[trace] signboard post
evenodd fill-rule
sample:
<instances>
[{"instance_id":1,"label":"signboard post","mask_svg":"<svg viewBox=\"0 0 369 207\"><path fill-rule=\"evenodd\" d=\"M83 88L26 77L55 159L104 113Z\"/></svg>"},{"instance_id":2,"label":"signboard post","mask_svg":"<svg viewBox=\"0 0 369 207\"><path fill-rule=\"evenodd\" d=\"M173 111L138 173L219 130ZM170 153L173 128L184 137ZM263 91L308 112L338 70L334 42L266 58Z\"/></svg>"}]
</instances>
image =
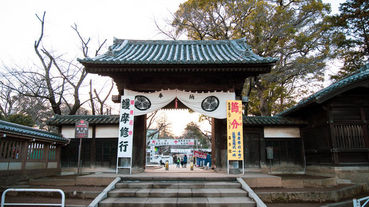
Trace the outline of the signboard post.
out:
<instances>
[{"instance_id":1,"label":"signboard post","mask_svg":"<svg viewBox=\"0 0 369 207\"><path fill-rule=\"evenodd\" d=\"M75 125L75 138L79 138L80 140L78 154L78 170L77 172L79 176L80 174L80 165L81 155L82 139L84 138L88 138L88 131L89 123L85 120L79 120Z\"/></svg>"},{"instance_id":2,"label":"signboard post","mask_svg":"<svg viewBox=\"0 0 369 207\"><path fill-rule=\"evenodd\" d=\"M242 161L243 175L244 173L244 164L243 141L243 131L242 108L242 102L239 100L231 100L227 101L227 170L229 175L229 165L230 161L237 161L236 165L237 163L238 165L238 161Z\"/></svg>"},{"instance_id":3,"label":"signboard post","mask_svg":"<svg viewBox=\"0 0 369 207\"><path fill-rule=\"evenodd\" d=\"M121 104L119 124L119 131L118 142L117 151L118 149L117 156L117 162L116 173L118 173L118 169L124 168L129 169L129 173L131 174L132 162L132 155L133 137L134 115L135 96L121 96Z\"/></svg>"}]
</instances>

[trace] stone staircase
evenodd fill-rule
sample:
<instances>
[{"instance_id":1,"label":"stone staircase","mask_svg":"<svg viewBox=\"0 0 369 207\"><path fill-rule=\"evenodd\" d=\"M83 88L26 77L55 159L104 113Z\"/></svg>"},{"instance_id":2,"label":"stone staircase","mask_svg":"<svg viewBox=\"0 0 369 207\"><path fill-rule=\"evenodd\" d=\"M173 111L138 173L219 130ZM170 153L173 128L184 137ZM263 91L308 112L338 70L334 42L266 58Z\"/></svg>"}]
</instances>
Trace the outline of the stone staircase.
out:
<instances>
[{"instance_id":1,"label":"stone staircase","mask_svg":"<svg viewBox=\"0 0 369 207\"><path fill-rule=\"evenodd\" d=\"M99 207L173 207L190 207L194 206L199 207L205 206L210 207L255 207L256 205L254 201L249 198L247 192L241 189L241 184L237 182L235 178L157 178L153 179L137 178L131 178L129 179L124 179L120 182L116 184L115 189L108 193L108 197L99 203Z\"/></svg>"}]
</instances>

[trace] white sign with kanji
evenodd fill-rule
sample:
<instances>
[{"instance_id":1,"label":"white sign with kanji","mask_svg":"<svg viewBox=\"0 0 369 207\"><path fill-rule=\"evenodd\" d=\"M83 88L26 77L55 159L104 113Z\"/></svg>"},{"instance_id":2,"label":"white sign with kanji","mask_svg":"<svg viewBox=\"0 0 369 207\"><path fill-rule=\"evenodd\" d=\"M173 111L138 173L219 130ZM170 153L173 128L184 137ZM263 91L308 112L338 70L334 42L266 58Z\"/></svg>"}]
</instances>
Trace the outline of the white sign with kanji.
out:
<instances>
[{"instance_id":1,"label":"white sign with kanji","mask_svg":"<svg viewBox=\"0 0 369 207\"><path fill-rule=\"evenodd\" d=\"M119 122L119 129L118 148L117 146L118 151L117 156L120 158L124 157L128 157L131 158L132 156L133 135L134 117L134 113L135 97L133 96L122 96L121 99L120 119Z\"/></svg>"}]
</instances>

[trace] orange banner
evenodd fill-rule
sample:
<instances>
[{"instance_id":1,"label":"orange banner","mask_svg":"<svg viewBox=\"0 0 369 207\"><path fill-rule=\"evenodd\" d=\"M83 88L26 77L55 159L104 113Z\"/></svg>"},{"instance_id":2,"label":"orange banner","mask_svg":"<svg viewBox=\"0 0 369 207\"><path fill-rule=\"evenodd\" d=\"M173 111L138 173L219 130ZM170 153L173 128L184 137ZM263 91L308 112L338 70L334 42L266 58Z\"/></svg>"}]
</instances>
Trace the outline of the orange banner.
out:
<instances>
[{"instance_id":1,"label":"orange banner","mask_svg":"<svg viewBox=\"0 0 369 207\"><path fill-rule=\"evenodd\" d=\"M242 109L242 102L238 100L230 100L228 101L227 102L227 144L228 160L243 160L243 130Z\"/></svg>"}]
</instances>

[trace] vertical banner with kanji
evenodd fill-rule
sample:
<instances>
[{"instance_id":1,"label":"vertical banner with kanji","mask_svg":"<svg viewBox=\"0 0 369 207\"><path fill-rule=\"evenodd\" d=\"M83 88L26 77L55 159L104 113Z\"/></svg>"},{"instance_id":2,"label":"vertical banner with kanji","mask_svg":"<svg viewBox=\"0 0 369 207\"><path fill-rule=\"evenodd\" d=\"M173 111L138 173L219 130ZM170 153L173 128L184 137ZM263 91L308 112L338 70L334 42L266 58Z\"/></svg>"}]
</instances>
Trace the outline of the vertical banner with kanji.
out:
<instances>
[{"instance_id":1,"label":"vertical banner with kanji","mask_svg":"<svg viewBox=\"0 0 369 207\"><path fill-rule=\"evenodd\" d=\"M242 102L238 100L228 100L227 103L227 142L228 160L243 160L243 130L242 109Z\"/></svg>"},{"instance_id":2,"label":"vertical banner with kanji","mask_svg":"<svg viewBox=\"0 0 369 207\"><path fill-rule=\"evenodd\" d=\"M119 129L118 149L118 153L117 154L118 158L127 157L131 158L132 156L133 135L134 115L134 97L132 96L122 96L121 99L121 108L120 112Z\"/></svg>"}]
</instances>

